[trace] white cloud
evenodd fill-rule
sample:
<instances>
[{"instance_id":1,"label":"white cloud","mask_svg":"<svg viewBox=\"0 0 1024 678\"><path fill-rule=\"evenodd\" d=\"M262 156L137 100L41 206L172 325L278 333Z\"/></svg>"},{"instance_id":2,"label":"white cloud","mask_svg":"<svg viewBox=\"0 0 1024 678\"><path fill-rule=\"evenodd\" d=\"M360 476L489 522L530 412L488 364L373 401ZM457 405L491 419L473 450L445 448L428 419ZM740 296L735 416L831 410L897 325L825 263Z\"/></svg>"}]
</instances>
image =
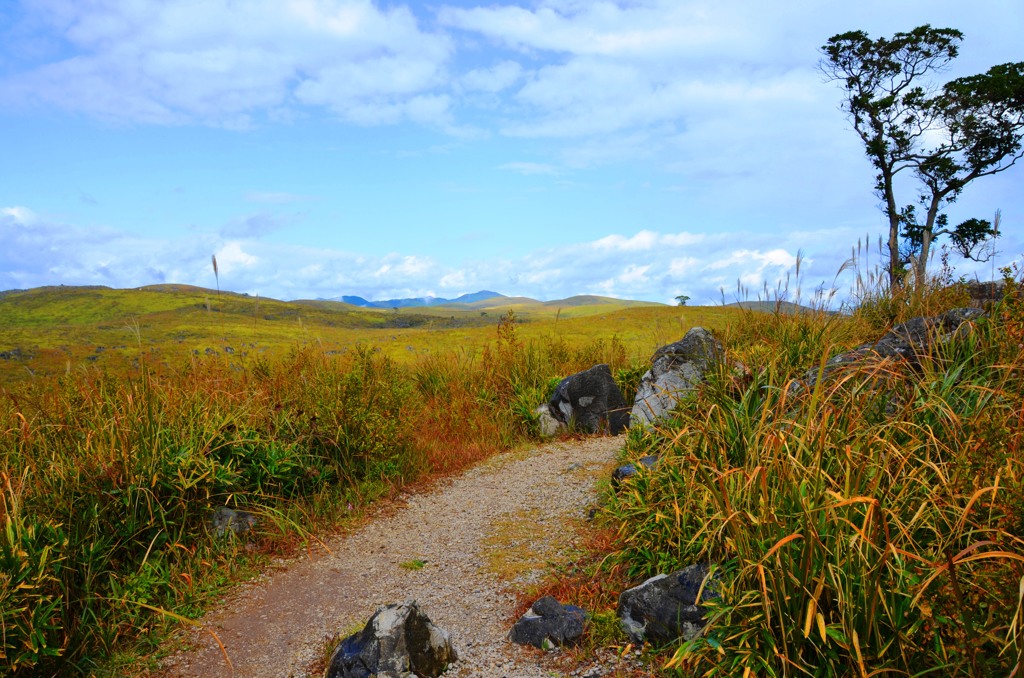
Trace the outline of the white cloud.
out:
<instances>
[{"instance_id":1,"label":"white cloud","mask_svg":"<svg viewBox=\"0 0 1024 678\"><path fill-rule=\"evenodd\" d=\"M0 100L8 104L37 103L110 119L162 124L198 123L230 127L251 126L255 116L287 117L286 110L298 104L325 107L351 123L372 124L409 119L428 124L444 124L447 120L447 101L425 98L444 82L453 45L445 35L423 31L407 6L380 8L370 0L297 0L286 3L270 0L231 1L227 0L143 2L52 0L43 4L26 5L30 21L41 22L70 47L71 55L0 80Z\"/></svg>"},{"instance_id":2,"label":"white cloud","mask_svg":"<svg viewBox=\"0 0 1024 678\"><path fill-rule=\"evenodd\" d=\"M682 278L690 274L701 265L699 260L693 257L681 257L670 260L668 271L669 275L678 278Z\"/></svg>"},{"instance_id":3,"label":"white cloud","mask_svg":"<svg viewBox=\"0 0 1024 678\"><path fill-rule=\"evenodd\" d=\"M616 234L607 236L594 242L593 245L596 249L625 251L623 252L648 250L652 249L657 243L659 239L659 234L646 230L638 233L631 237L626 237Z\"/></svg>"},{"instance_id":4,"label":"white cloud","mask_svg":"<svg viewBox=\"0 0 1024 678\"><path fill-rule=\"evenodd\" d=\"M210 253L217 254L221 288L283 299L332 297L353 293L370 299L425 296L440 290L447 296L484 289L547 300L585 293L653 300L670 300L681 292L690 296L692 305L719 303L724 295L727 302L747 290L752 297L790 285L788 295L794 299L798 285L805 301L820 284L831 285L844 260L863 233L858 226L802 230L781 228L775 233L750 231L662 232L650 229L610 234L588 240L537 249L515 258L484 255L464 264L398 251L381 256L259 240L251 236L191 232L186 238L137 238L97 224L66 224L26 207L0 207L0 290L56 284L98 284L129 288L163 281L214 287ZM1024 249L1024 240L1015 232L1008 232L998 244L1000 267ZM796 260L802 250L802 282L795 279ZM976 268L965 264L960 272L971 276ZM838 281L843 295L850 276ZM977 272L988 276L990 264Z\"/></svg>"},{"instance_id":5,"label":"white cloud","mask_svg":"<svg viewBox=\"0 0 1024 678\"><path fill-rule=\"evenodd\" d=\"M665 234L661 239L664 244L670 246L679 247L696 244L702 242L705 238L704 234L681 232L674 234Z\"/></svg>"},{"instance_id":6,"label":"white cloud","mask_svg":"<svg viewBox=\"0 0 1024 678\"><path fill-rule=\"evenodd\" d=\"M782 249L776 249L766 252L754 251L746 249L731 251L728 256L714 261L704 266L705 270L717 270L748 262L754 262L761 267L775 266L786 268L796 266L796 256Z\"/></svg>"},{"instance_id":7,"label":"white cloud","mask_svg":"<svg viewBox=\"0 0 1024 678\"><path fill-rule=\"evenodd\" d=\"M496 93L506 89L514 84L522 77L523 69L518 62L506 60L486 69L473 69L462 76L459 82L466 90L483 92Z\"/></svg>"},{"instance_id":8,"label":"white cloud","mask_svg":"<svg viewBox=\"0 0 1024 678\"><path fill-rule=\"evenodd\" d=\"M218 268L226 276L237 273L241 269L250 269L254 267L259 263L260 259L244 251L241 243L237 241L231 241L224 244L216 253Z\"/></svg>"},{"instance_id":9,"label":"white cloud","mask_svg":"<svg viewBox=\"0 0 1024 678\"><path fill-rule=\"evenodd\" d=\"M648 280L646 273L651 269L650 265L643 266L631 264L617 277L617 281L627 285L634 286L638 284L646 284Z\"/></svg>"},{"instance_id":10,"label":"white cloud","mask_svg":"<svg viewBox=\"0 0 1024 678\"><path fill-rule=\"evenodd\" d=\"M10 221L19 223L23 226L27 226L36 221L36 215L29 209L25 207L13 206L14 207L0 208L0 218L8 218Z\"/></svg>"},{"instance_id":11,"label":"white cloud","mask_svg":"<svg viewBox=\"0 0 1024 678\"><path fill-rule=\"evenodd\" d=\"M466 271L459 270L445 275L440 278L439 285L441 288L448 289L465 289L468 280Z\"/></svg>"},{"instance_id":12,"label":"white cloud","mask_svg":"<svg viewBox=\"0 0 1024 678\"><path fill-rule=\"evenodd\" d=\"M611 56L662 56L683 52L702 52L728 41L749 37L736 28L739 22L729 22L729 12L710 13L701 4L670 1L633 3L623 6L615 2L558 3L548 2L533 10L512 6L496 5L466 9L446 8L438 15L441 22L461 29L478 32L513 48Z\"/></svg>"}]
</instances>

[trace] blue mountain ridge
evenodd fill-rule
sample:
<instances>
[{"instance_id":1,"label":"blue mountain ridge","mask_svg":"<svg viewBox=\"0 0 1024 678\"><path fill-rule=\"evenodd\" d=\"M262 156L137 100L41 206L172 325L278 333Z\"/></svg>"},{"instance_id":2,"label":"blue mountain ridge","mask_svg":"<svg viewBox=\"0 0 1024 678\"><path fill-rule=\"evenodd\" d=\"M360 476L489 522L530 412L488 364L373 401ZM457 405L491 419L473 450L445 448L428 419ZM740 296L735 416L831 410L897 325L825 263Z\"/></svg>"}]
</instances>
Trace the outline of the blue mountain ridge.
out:
<instances>
[{"instance_id":1,"label":"blue mountain ridge","mask_svg":"<svg viewBox=\"0 0 1024 678\"><path fill-rule=\"evenodd\" d=\"M465 303L472 303L493 298L498 298L507 296L496 292L485 290L473 293L465 294L453 299L448 299L437 297L427 297L383 300L377 301L371 301L359 296L347 295L326 299L330 301L338 301L357 306L371 308L400 308Z\"/></svg>"}]
</instances>

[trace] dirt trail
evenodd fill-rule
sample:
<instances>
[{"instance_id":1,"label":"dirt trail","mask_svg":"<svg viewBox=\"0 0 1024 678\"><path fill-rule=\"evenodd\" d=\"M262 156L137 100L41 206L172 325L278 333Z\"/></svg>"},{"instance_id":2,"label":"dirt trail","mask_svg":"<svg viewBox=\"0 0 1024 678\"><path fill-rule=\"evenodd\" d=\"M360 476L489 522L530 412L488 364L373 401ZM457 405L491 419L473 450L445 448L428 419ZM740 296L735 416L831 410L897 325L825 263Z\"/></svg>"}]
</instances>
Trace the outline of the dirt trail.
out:
<instances>
[{"instance_id":1,"label":"dirt trail","mask_svg":"<svg viewBox=\"0 0 1024 678\"><path fill-rule=\"evenodd\" d=\"M435 623L449 632L461 659L444 676L530 678L556 675L538 652L513 646L505 639L514 602L514 586L521 586L524 576L504 585L493 570L503 568L534 576L547 560L555 560L575 543L575 526L581 522L594 499L596 479L605 475L623 441L619 438L592 438L580 441L550 443L529 451L502 454L458 477L442 481L424 493L408 496L396 511L376 518L351 534L327 544L332 552L288 563L286 568L232 596L225 608L209 614L201 621L221 639L235 668L233 675L210 633L197 634L193 650L172 655L165 662L165 676L229 677L304 676L323 653L325 636L356 631L381 605L414 598ZM422 570L406 569L400 565L416 559L427 561Z\"/></svg>"}]
</instances>

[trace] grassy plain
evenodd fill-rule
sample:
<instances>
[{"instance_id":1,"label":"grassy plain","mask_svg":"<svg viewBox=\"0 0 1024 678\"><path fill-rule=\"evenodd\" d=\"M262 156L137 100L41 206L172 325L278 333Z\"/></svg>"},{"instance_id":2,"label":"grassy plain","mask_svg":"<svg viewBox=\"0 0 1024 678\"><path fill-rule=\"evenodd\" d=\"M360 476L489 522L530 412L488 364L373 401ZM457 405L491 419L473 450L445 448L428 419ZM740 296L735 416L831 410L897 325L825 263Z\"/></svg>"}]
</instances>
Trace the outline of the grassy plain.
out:
<instances>
[{"instance_id":1,"label":"grassy plain","mask_svg":"<svg viewBox=\"0 0 1024 678\"><path fill-rule=\"evenodd\" d=\"M281 301L181 285L159 285L121 291L102 287L49 287L0 294L0 383L15 383L31 377L61 374L70 370L94 368L120 370L146 360L151 370L180 369L197 356L220 356L240 366L256 358L279 357L298 345L315 344L326 352L342 352L361 344L377 350L406 365L427 354L457 350L476 355L494 338L494 329L507 311L515 312L524 339L548 340L555 336L573 344L617 336L631 355L645 357L662 343L677 338L692 324L721 325L737 311L711 307L683 308L589 296L553 302L540 302L519 298L501 298L473 304L399 309L365 309L334 301Z\"/></svg>"},{"instance_id":2,"label":"grassy plain","mask_svg":"<svg viewBox=\"0 0 1024 678\"><path fill-rule=\"evenodd\" d=\"M198 616L225 586L277 554L315 543L314 533L332 529L359 512L359 507L409 481L452 472L528 440L534 427L533 411L561 376L607 362L628 390L655 346L678 338L694 322L720 327L735 311L685 309L591 298L552 305L514 300L515 319L505 307L367 310L326 302L283 302L180 286L159 286L132 290L56 287L0 294L0 614L0 666L5 672L78 674L119 673L119 655L147 654L173 625ZM221 505L255 514L257 526L242 538L218 538L210 527L210 515Z\"/></svg>"},{"instance_id":3,"label":"grassy plain","mask_svg":"<svg viewBox=\"0 0 1024 678\"><path fill-rule=\"evenodd\" d=\"M632 306L593 298L549 305L507 299L508 307L369 310L322 302L279 302L191 288L127 290L53 288L0 295L0 595L0 668L27 673L117 673L115 658L127 648L144 655L175 623L196 617L228 584L275 554L315 543L312 533L336 526L366 503L411 480L453 472L532 438L534 410L562 375L608 363L625 393L634 387L653 350L699 324L717 332L730 358L658 428L629 432L625 455L660 454L661 462L607 495L593 550L546 587L560 599L594 611L589 643L624 648L628 643L613 618L618 591L649 576L703 560L716 564L718 594L706 634L648 655L663 674L722 676L1020 675L1024 651L1024 355L1024 297L1011 279L1008 298L913 369L885 361L852 365L809 390L791 387L837 352L874 340L898 322L964 305L966 293L943 283L918 294L867 293L851 313L774 313L723 307ZM209 532L209 515L218 506L245 508L258 516L256 529L241 539L218 539Z\"/></svg>"}]
</instances>

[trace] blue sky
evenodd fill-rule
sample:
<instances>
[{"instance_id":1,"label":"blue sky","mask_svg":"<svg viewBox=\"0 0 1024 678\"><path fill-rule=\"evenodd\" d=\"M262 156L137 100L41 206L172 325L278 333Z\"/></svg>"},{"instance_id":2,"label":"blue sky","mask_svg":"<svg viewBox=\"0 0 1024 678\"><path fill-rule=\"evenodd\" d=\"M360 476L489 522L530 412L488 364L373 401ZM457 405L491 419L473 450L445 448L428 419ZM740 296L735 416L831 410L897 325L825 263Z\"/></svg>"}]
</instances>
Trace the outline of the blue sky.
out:
<instances>
[{"instance_id":1,"label":"blue sky","mask_svg":"<svg viewBox=\"0 0 1024 678\"><path fill-rule=\"evenodd\" d=\"M994 64L1023 59L1024 5L1018 0L787 1L591 0L372 2L368 0L6 0L0 11L0 290L61 283L131 287L163 282L214 286L210 255L217 255L221 288L278 298L452 296L483 289L547 300L585 293L668 302L680 293L706 304L734 298L738 280L753 292L786 279L801 252L804 293L832 279L859 239L876 241L882 230L870 165L838 106L843 92L818 72L819 48L832 34L860 28L877 37L928 23L964 31L961 55L942 79L982 72ZM973 183L949 211L951 222L1003 212L1000 266L1024 254L1024 168Z\"/></svg>"}]
</instances>

